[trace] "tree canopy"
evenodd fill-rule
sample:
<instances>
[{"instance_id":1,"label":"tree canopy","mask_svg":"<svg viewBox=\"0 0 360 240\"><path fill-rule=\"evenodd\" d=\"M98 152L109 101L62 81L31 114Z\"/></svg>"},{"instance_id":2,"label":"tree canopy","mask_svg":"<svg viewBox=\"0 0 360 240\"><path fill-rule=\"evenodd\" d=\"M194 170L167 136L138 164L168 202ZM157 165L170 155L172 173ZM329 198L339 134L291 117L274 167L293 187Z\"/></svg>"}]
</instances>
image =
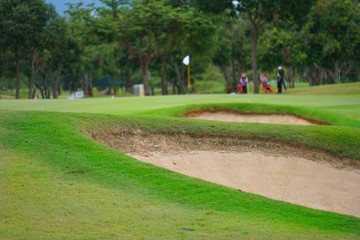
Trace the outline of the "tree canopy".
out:
<instances>
[{"instance_id":1,"label":"tree canopy","mask_svg":"<svg viewBox=\"0 0 360 240\"><path fill-rule=\"evenodd\" d=\"M65 16L60 16L53 7L42 0L0 0L0 63L0 87L4 89L16 88L16 98L20 98L20 90L27 89L29 99L39 94L44 98L57 98L62 89L73 91L81 89L90 97L93 93L93 82L99 79L110 78L112 83L105 92L118 94L119 86L115 83L120 79L123 84L123 93L130 92L133 84L143 83L146 95L154 95L157 87L163 95L171 93L184 94L187 75L182 60L187 54L191 56L192 75L191 82L206 81L204 71L217 69L221 73L225 91L229 92L235 90L241 72L246 72L254 85L254 92L259 93L261 75L266 73L275 76L277 66L281 65L285 67L290 86L295 87L295 80L308 81L310 85L359 80L360 64L360 8L357 0L301 0L297 1L283 0L221 0L217 1L197 0L101 0L102 5L98 7L93 4L69 3Z\"/></svg>"}]
</instances>

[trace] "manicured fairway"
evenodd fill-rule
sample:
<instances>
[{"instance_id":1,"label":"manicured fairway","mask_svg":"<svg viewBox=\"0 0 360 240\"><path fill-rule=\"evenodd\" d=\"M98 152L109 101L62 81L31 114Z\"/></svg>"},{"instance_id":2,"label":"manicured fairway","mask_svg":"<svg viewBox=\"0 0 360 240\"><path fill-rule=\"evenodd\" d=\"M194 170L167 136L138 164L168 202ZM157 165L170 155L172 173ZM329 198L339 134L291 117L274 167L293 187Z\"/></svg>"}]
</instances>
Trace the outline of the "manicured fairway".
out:
<instances>
[{"instance_id":1,"label":"manicured fairway","mask_svg":"<svg viewBox=\"0 0 360 240\"><path fill-rule=\"evenodd\" d=\"M252 138L276 141L328 152L339 157L348 157L355 161L360 161L360 93L353 92L345 94L295 95L289 93L282 95L194 95L161 97L67 100L20 100L0 100L0 239L215 239L360 239L360 218L315 210L265 198L184 176L140 162L93 140L90 133L107 134L141 132L145 134L158 134L180 136L185 134L190 137L207 136L213 138ZM222 106L230 109L252 111L289 112L328 121L335 126L299 126L246 123L223 123L182 119L175 117L191 109L208 108L218 108Z\"/></svg>"},{"instance_id":2,"label":"manicured fairway","mask_svg":"<svg viewBox=\"0 0 360 240\"><path fill-rule=\"evenodd\" d=\"M304 106L318 108L337 107L341 110L342 106L348 107L355 112L359 111L360 104L359 95L354 94L350 95L305 95L267 95L263 94L259 95L250 94L246 95L192 95L143 97L137 98L130 97L126 98L111 98L111 97L92 99L67 100L63 99L59 100L20 100L16 101L8 100L0 100L0 110L20 110L43 111L78 112L96 113L120 115L126 113L137 113L148 110L193 104L216 103L257 103L281 105L300 106Z\"/></svg>"},{"instance_id":3,"label":"manicured fairway","mask_svg":"<svg viewBox=\"0 0 360 240\"><path fill-rule=\"evenodd\" d=\"M343 116L357 119L360 115L360 83L354 83L352 84L344 84L340 87L338 86L323 86L311 88L310 92L317 95L310 95L308 88L294 89L283 95L271 94L261 94L257 95L253 94L241 95L220 94L212 95L193 95L171 96L160 96L140 98L128 97L108 97L93 99L87 99L69 100L65 99L53 100L20 100L16 101L8 100L0 100L0 110L15 110L38 111L80 112L95 113L118 115L140 113L146 111L177 106L184 106L190 104L219 103L256 103L293 106L304 106L323 110L341 114ZM316 89L323 94L316 94ZM346 89L343 91L338 89Z\"/></svg>"}]
</instances>

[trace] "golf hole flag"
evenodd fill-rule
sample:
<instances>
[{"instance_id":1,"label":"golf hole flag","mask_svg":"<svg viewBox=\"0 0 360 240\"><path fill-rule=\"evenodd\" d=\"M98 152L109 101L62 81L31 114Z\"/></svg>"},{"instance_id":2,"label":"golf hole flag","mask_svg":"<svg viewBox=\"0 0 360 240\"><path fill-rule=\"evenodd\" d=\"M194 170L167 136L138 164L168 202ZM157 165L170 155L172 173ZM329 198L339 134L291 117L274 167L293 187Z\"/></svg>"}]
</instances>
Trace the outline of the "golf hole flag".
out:
<instances>
[{"instance_id":1,"label":"golf hole flag","mask_svg":"<svg viewBox=\"0 0 360 240\"><path fill-rule=\"evenodd\" d=\"M190 61L190 56L188 55L183 59L183 63L186 65L189 65Z\"/></svg>"},{"instance_id":2,"label":"golf hole flag","mask_svg":"<svg viewBox=\"0 0 360 240\"><path fill-rule=\"evenodd\" d=\"M191 84L190 79L190 57L188 54L183 60L183 62L186 66L187 64L188 74L188 86L187 84L188 93L190 93Z\"/></svg>"}]
</instances>

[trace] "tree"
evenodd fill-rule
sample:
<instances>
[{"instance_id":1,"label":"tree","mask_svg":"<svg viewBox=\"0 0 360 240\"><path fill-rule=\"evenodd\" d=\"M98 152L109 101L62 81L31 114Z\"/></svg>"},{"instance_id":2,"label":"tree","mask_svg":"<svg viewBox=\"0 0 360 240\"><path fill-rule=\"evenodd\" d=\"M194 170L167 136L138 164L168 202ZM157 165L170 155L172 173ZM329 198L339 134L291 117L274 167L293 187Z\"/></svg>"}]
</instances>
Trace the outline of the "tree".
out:
<instances>
[{"instance_id":1,"label":"tree","mask_svg":"<svg viewBox=\"0 0 360 240\"><path fill-rule=\"evenodd\" d=\"M162 76L162 93L167 95L166 68L171 55L176 54L179 50L178 45L187 46L187 51L197 54L200 50L202 54L206 56L204 47L209 45L206 40L210 40L209 37L213 35L213 26L209 20L203 15L195 12L190 8L183 5L172 5L167 1L163 0L159 1L151 0L146 1L136 1L132 3L131 7L124 6L115 14L116 18L103 14L102 27L99 31L104 35L112 36L106 33L106 29L112 29L119 34L116 37L118 42L128 51L130 55L139 65L142 73L142 77L146 95L152 94L149 84L150 76L150 66L153 60L160 58L162 62L161 68ZM211 48L209 48L207 52L211 52ZM179 42L186 42L185 44Z\"/></svg>"},{"instance_id":2,"label":"tree","mask_svg":"<svg viewBox=\"0 0 360 240\"><path fill-rule=\"evenodd\" d=\"M152 10L145 4L140 2L136 2L131 8L124 9L120 15L119 13L119 23L116 27L121 28L116 30L119 34L117 38L119 43L126 48L133 59L140 65L144 87L145 93L147 95L151 95L151 90L149 84L150 75L150 71L149 67L152 60L156 55L156 45L153 31L152 30L154 26L152 22L148 21Z\"/></svg>"},{"instance_id":3,"label":"tree","mask_svg":"<svg viewBox=\"0 0 360 240\"><path fill-rule=\"evenodd\" d=\"M327 69L331 70L333 77L335 83L339 83L340 79L341 69L346 67L351 61L358 61L360 57L360 8L359 4L351 0L338 1L334 0L319 0L310 13L308 20L303 29L304 38L308 47L308 53L312 62Z\"/></svg>"},{"instance_id":4,"label":"tree","mask_svg":"<svg viewBox=\"0 0 360 240\"><path fill-rule=\"evenodd\" d=\"M217 50L215 55L213 59L215 65L219 67L220 71L223 73L226 86L227 92L237 89L237 85L239 81L240 72L251 67L249 59L250 59L249 38L248 34L249 30L247 23L241 19L236 18L232 16L228 16L229 21L222 25L218 26L219 32L219 37L217 45Z\"/></svg>"},{"instance_id":5,"label":"tree","mask_svg":"<svg viewBox=\"0 0 360 240\"><path fill-rule=\"evenodd\" d=\"M250 24L252 49L251 58L252 72L254 83L254 92L259 94L259 89L260 83L257 70L257 50L259 34L265 23L269 23L275 20L280 20L287 19L296 22L300 25L303 23L304 19L312 5L314 4L316 0L300 0L296 1L288 0L240 0L236 1L230 0L209 1L205 0L194 0L189 4L192 4L202 11L210 12L219 14L220 13L226 11L234 13L238 12L240 17L249 21ZM235 5L235 11L233 10Z\"/></svg>"},{"instance_id":6,"label":"tree","mask_svg":"<svg viewBox=\"0 0 360 240\"><path fill-rule=\"evenodd\" d=\"M254 93L259 93L260 81L257 70L258 39L260 30L264 25L265 23L269 23L277 19L282 19L286 18L290 16L293 21L297 21L301 23L304 17L314 3L315 0L301 0L297 1L285 0L239 0L236 9L241 13L245 13L248 20L249 20L251 28L252 51L251 58L252 72L254 84Z\"/></svg>"},{"instance_id":7,"label":"tree","mask_svg":"<svg viewBox=\"0 0 360 240\"><path fill-rule=\"evenodd\" d=\"M93 4L91 4L84 8L81 2L77 4L69 4L69 10L66 12L71 16L68 26L69 33L72 37L74 43L77 47L78 53L78 61L71 66L73 74L72 78L76 78L77 85L84 91L87 96L92 96L92 86L94 75L103 56L102 49L102 40L95 31L98 25L98 17L96 14L96 10ZM72 90L75 90L74 85Z\"/></svg>"},{"instance_id":8,"label":"tree","mask_svg":"<svg viewBox=\"0 0 360 240\"><path fill-rule=\"evenodd\" d=\"M46 15L47 13L47 21L43 31L40 35L39 39L40 39L39 43L31 49L31 73L29 74L28 87L28 98L33 98L33 87L38 87L43 98L50 98L51 92L54 99L57 98L60 91L59 87L60 83L61 74L66 56L65 48L66 40L66 27L64 18L62 18L56 13L55 8L51 5L47 5Z\"/></svg>"},{"instance_id":9,"label":"tree","mask_svg":"<svg viewBox=\"0 0 360 240\"><path fill-rule=\"evenodd\" d=\"M15 84L17 84L15 82L11 80L15 77L15 65L13 64L14 60L14 56L10 50L6 50L4 51L0 51L0 90L11 90L16 88Z\"/></svg>"},{"instance_id":10,"label":"tree","mask_svg":"<svg viewBox=\"0 0 360 240\"><path fill-rule=\"evenodd\" d=\"M45 51L48 56L45 63L46 67L47 76L51 82L51 89L52 95L54 99L58 98L60 91L60 82L63 75L65 65L70 61L69 56L71 52L68 48L69 41L71 41L69 36L67 33L67 24L65 21L65 19L60 17L56 14L49 23L46 30L46 38L48 40Z\"/></svg>"},{"instance_id":11,"label":"tree","mask_svg":"<svg viewBox=\"0 0 360 240\"><path fill-rule=\"evenodd\" d=\"M221 14L226 10L233 9L233 1L231 0L218 0L214 1L204 0L183 0L181 1L185 4L188 4L199 10L200 12L204 12L208 14Z\"/></svg>"},{"instance_id":12,"label":"tree","mask_svg":"<svg viewBox=\"0 0 360 240\"><path fill-rule=\"evenodd\" d=\"M259 61L262 70L273 72L279 64L287 68L286 72L288 77L289 83L289 87L295 87L295 81L294 77L296 69L304 69L306 65L307 57L305 50L304 42L298 40L301 39L301 35L299 32L288 30L288 28L279 28L273 27L266 30L262 35L259 40Z\"/></svg>"},{"instance_id":13,"label":"tree","mask_svg":"<svg viewBox=\"0 0 360 240\"><path fill-rule=\"evenodd\" d=\"M34 0L30 1L22 0L0 0L0 45L3 48L10 49L13 53L15 57L16 73L16 99L20 99L20 62L21 54L28 49L36 48L37 44L41 41L40 37L46 25L47 19L47 13L46 15L47 6L43 0Z\"/></svg>"},{"instance_id":14,"label":"tree","mask_svg":"<svg viewBox=\"0 0 360 240\"><path fill-rule=\"evenodd\" d=\"M127 0L100 0L105 5L96 9L96 13L97 17L93 23L92 31L100 40L101 43L98 48L101 50L99 66L100 67L99 71L105 76L110 76L112 83L111 89L115 95L117 90L115 86L115 80L120 78L123 83L125 88L130 88L132 83L132 75L135 63L131 60L127 51L119 42L119 18L124 11L130 6L131 1Z\"/></svg>"},{"instance_id":15,"label":"tree","mask_svg":"<svg viewBox=\"0 0 360 240\"><path fill-rule=\"evenodd\" d=\"M161 86L163 95L167 95L168 93L166 75L166 69L169 59L169 58L174 51L175 46L180 38L182 33L184 32L184 25L191 20L191 16L182 6L178 7L167 4L167 1L160 0L162 1L148 1L143 9L146 13L146 21L148 25L150 33L153 37L155 46L154 47L156 53L154 57L161 59Z\"/></svg>"},{"instance_id":16,"label":"tree","mask_svg":"<svg viewBox=\"0 0 360 240\"><path fill-rule=\"evenodd\" d=\"M163 95L168 95L168 86L166 78L166 69L171 55L178 51L177 46L181 45L180 41L186 40L186 35L190 31L195 29L190 29L194 20L195 16L191 10L182 6L176 6L168 5L166 1L154 1L149 4L150 9L154 10L151 15L151 17L155 27L153 29L155 40L156 45L157 55L162 61L161 68L161 86Z\"/></svg>"}]
</instances>

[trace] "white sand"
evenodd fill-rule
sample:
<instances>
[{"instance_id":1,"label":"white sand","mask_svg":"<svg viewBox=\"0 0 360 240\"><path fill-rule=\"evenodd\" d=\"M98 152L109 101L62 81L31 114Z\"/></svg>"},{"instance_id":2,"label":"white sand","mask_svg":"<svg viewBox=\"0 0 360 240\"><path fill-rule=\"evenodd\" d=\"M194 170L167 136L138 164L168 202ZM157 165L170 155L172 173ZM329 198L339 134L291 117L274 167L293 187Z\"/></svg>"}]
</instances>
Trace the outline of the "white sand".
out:
<instances>
[{"instance_id":1,"label":"white sand","mask_svg":"<svg viewBox=\"0 0 360 240\"><path fill-rule=\"evenodd\" d=\"M314 124L304 119L289 115L269 114L270 115L252 114L242 114L223 111L219 111L217 112L204 112L189 114L187 117L195 119L214 120L218 121L233 122L248 122L261 123L282 124L305 125L312 125Z\"/></svg>"},{"instance_id":2,"label":"white sand","mask_svg":"<svg viewBox=\"0 0 360 240\"><path fill-rule=\"evenodd\" d=\"M339 169L332 167L329 163L323 162L316 162L297 157L269 155L255 151L251 152L238 153L230 152L193 151L173 154L166 154L162 152L156 152L143 155L131 155L140 160L190 176L244 191L261 195L271 198L306 206L312 208L336 212L360 217L360 170Z\"/></svg>"}]
</instances>

